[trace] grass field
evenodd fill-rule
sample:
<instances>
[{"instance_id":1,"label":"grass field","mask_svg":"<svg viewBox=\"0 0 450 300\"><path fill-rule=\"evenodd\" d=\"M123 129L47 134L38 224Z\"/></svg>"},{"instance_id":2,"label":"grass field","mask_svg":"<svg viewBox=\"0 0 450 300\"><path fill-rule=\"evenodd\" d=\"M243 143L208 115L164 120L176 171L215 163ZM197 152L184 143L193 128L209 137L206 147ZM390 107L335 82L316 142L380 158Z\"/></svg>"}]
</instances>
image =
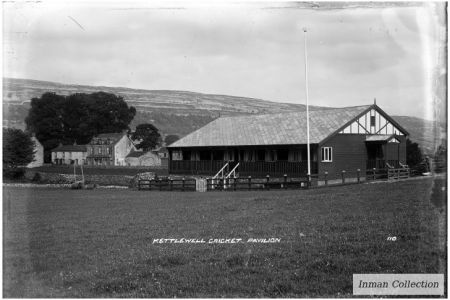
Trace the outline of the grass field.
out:
<instances>
[{"instance_id":1,"label":"grass field","mask_svg":"<svg viewBox=\"0 0 450 300\"><path fill-rule=\"evenodd\" d=\"M4 266L3 271L4 297L269 297L337 297L352 296L352 273L444 273L446 264L446 199L442 199L443 178L433 190L431 178L393 183L378 183L295 191L227 192L158 192L100 189L91 191L79 190L4 188ZM154 238L242 238L245 242L249 238L273 238L281 238L281 243L265 244L242 243L232 244L152 244ZM397 241L388 241L387 237L395 237Z\"/></svg>"}]
</instances>

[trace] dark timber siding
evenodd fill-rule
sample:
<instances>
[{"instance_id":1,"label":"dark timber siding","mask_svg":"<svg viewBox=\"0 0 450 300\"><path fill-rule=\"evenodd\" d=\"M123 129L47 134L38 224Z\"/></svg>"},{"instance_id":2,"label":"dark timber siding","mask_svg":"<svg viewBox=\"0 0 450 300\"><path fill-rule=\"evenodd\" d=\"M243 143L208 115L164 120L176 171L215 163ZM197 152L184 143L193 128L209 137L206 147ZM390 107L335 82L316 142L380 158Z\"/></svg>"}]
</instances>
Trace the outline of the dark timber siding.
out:
<instances>
[{"instance_id":1,"label":"dark timber siding","mask_svg":"<svg viewBox=\"0 0 450 300\"><path fill-rule=\"evenodd\" d=\"M406 164L406 137L404 136L397 136L397 138L400 142L400 152L399 161L404 164Z\"/></svg>"},{"instance_id":2,"label":"dark timber siding","mask_svg":"<svg viewBox=\"0 0 450 300\"><path fill-rule=\"evenodd\" d=\"M338 134L319 146L319 169L320 175L327 171L330 178L340 178L342 169L348 172L356 172L357 168L361 170L361 174L365 174L366 169L367 153L365 142L366 136L361 134ZM321 147L333 147L332 162L321 162ZM354 173L352 177L355 177Z\"/></svg>"}]
</instances>

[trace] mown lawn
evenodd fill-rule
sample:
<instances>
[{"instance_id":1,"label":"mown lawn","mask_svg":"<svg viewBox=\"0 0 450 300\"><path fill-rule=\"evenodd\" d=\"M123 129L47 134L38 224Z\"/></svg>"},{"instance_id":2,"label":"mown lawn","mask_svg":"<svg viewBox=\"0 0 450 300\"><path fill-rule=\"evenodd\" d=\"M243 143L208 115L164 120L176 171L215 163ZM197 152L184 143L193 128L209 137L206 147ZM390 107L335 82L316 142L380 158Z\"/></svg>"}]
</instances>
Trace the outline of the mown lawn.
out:
<instances>
[{"instance_id":1,"label":"mown lawn","mask_svg":"<svg viewBox=\"0 0 450 300\"><path fill-rule=\"evenodd\" d=\"M4 266L3 271L4 297L306 297L337 297L352 296L352 273L444 273L446 264L445 201L434 201L439 207L431 203L432 179L401 182L368 184L295 191L223 192L198 193L194 192L155 192L128 190L80 190L4 188ZM243 238L271 238L281 238L281 243L269 244L151 244L154 238ZM434 198L443 194L439 190L433 193ZM395 235L396 241L387 241Z\"/></svg>"}]
</instances>

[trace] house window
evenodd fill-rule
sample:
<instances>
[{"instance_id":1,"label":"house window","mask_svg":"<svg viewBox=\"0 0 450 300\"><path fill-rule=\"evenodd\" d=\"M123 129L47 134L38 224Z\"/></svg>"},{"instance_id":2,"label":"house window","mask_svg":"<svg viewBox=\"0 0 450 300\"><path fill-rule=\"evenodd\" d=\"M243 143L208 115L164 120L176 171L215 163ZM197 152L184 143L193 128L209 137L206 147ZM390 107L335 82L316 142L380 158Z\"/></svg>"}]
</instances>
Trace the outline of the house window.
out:
<instances>
[{"instance_id":1,"label":"house window","mask_svg":"<svg viewBox=\"0 0 450 300\"><path fill-rule=\"evenodd\" d=\"M90 154L94 154L94 148L90 148Z\"/></svg>"},{"instance_id":2,"label":"house window","mask_svg":"<svg viewBox=\"0 0 450 300\"><path fill-rule=\"evenodd\" d=\"M100 146L98 149L98 154L102 154L102 149Z\"/></svg>"},{"instance_id":3,"label":"house window","mask_svg":"<svg viewBox=\"0 0 450 300\"><path fill-rule=\"evenodd\" d=\"M108 146L106 149L106 153L109 154L110 154L110 148Z\"/></svg>"},{"instance_id":4,"label":"house window","mask_svg":"<svg viewBox=\"0 0 450 300\"><path fill-rule=\"evenodd\" d=\"M332 147L322 147L321 150L321 158L322 162L332 162Z\"/></svg>"},{"instance_id":5,"label":"house window","mask_svg":"<svg viewBox=\"0 0 450 300\"><path fill-rule=\"evenodd\" d=\"M370 119L370 126L373 127L375 126L375 122L376 122L375 116L371 116Z\"/></svg>"}]
</instances>

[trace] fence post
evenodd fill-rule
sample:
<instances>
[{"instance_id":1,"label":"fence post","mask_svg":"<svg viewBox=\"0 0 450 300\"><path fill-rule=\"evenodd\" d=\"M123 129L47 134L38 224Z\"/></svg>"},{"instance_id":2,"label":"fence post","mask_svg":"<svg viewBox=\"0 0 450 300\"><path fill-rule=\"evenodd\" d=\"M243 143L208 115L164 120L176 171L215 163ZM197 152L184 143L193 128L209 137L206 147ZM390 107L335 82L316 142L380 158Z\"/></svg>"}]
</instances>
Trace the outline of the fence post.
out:
<instances>
[{"instance_id":1,"label":"fence post","mask_svg":"<svg viewBox=\"0 0 450 300\"><path fill-rule=\"evenodd\" d=\"M287 189L287 174L284 174L284 188Z\"/></svg>"},{"instance_id":2,"label":"fence post","mask_svg":"<svg viewBox=\"0 0 450 300\"><path fill-rule=\"evenodd\" d=\"M397 169L397 179L400 179L400 169Z\"/></svg>"},{"instance_id":3,"label":"fence post","mask_svg":"<svg viewBox=\"0 0 450 300\"><path fill-rule=\"evenodd\" d=\"M183 176L182 181L182 191L186 190L185 189L185 179Z\"/></svg>"},{"instance_id":4,"label":"fence post","mask_svg":"<svg viewBox=\"0 0 450 300\"><path fill-rule=\"evenodd\" d=\"M233 180L233 190L236 191L236 177L234 177Z\"/></svg>"},{"instance_id":5,"label":"fence post","mask_svg":"<svg viewBox=\"0 0 450 300\"><path fill-rule=\"evenodd\" d=\"M269 181L270 177L268 173L266 176L266 189L269 190L270 189L269 185Z\"/></svg>"},{"instance_id":6,"label":"fence post","mask_svg":"<svg viewBox=\"0 0 450 300\"><path fill-rule=\"evenodd\" d=\"M373 168L373 180L377 179L376 178L376 168Z\"/></svg>"},{"instance_id":7,"label":"fence post","mask_svg":"<svg viewBox=\"0 0 450 300\"><path fill-rule=\"evenodd\" d=\"M158 180L159 182L158 181L159 187L160 192L162 189L162 183L161 179Z\"/></svg>"},{"instance_id":8,"label":"fence post","mask_svg":"<svg viewBox=\"0 0 450 300\"><path fill-rule=\"evenodd\" d=\"M342 173L342 182L344 185L345 181L345 172L347 171L343 170L342 169L341 175Z\"/></svg>"},{"instance_id":9,"label":"fence post","mask_svg":"<svg viewBox=\"0 0 450 300\"><path fill-rule=\"evenodd\" d=\"M360 183L360 169L357 169L357 182Z\"/></svg>"},{"instance_id":10,"label":"fence post","mask_svg":"<svg viewBox=\"0 0 450 300\"><path fill-rule=\"evenodd\" d=\"M151 190L152 179L150 179L148 180L149 190Z\"/></svg>"},{"instance_id":11,"label":"fence post","mask_svg":"<svg viewBox=\"0 0 450 300\"><path fill-rule=\"evenodd\" d=\"M173 189L173 179L172 178L168 179L170 180L170 191L174 190Z\"/></svg>"},{"instance_id":12,"label":"fence post","mask_svg":"<svg viewBox=\"0 0 450 300\"><path fill-rule=\"evenodd\" d=\"M248 176L248 189L251 190L251 176Z\"/></svg>"},{"instance_id":13,"label":"fence post","mask_svg":"<svg viewBox=\"0 0 450 300\"><path fill-rule=\"evenodd\" d=\"M138 179L138 190L141 190L141 181L142 180Z\"/></svg>"},{"instance_id":14,"label":"fence post","mask_svg":"<svg viewBox=\"0 0 450 300\"><path fill-rule=\"evenodd\" d=\"M325 186L328 186L328 173L326 170L324 174L325 178Z\"/></svg>"}]
</instances>

